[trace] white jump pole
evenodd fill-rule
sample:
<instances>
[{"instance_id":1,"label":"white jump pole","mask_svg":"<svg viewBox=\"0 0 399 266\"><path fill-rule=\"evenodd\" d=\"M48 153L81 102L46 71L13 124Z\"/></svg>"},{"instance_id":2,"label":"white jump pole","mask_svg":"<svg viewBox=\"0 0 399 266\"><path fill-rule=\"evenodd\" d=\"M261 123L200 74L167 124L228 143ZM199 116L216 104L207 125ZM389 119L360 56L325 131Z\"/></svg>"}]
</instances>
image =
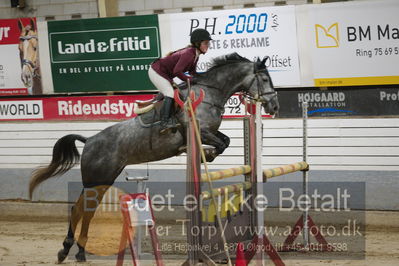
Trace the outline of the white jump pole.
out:
<instances>
[{"instance_id":1,"label":"white jump pole","mask_svg":"<svg viewBox=\"0 0 399 266\"><path fill-rule=\"evenodd\" d=\"M310 206L310 202L308 202L309 198L307 197L308 195L308 170L304 170L303 172L302 170L303 176L303 194L306 195L307 202L305 210L303 212L303 243L305 248L309 248L309 237L308 216L308 209ZM308 103L303 101L302 106L303 128L303 161L307 163L308 163L308 155L307 148L308 150L307 134L307 130L308 108Z\"/></svg>"},{"instance_id":2,"label":"white jump pole","mask_svg":"<svg viewBox=\"0 0 399 266\"><path fill-rule=\"evenodd\" d=\"M262 122L262 116L261 112L262 104L260 101L257 101L256 104L255 122L256 142L255 154L256 176L256 187L257 195L264 195L263 182L262 156L263 141ZM263 245L263 239L265 234L264 217L264 205L257 203L254 207L258 209L257 212L257 223L260 241ZM256 255L256 265L264 265L264 251L259 251Z\"/></svg>"},{"instance_id":3,"label":"white jump pole","mask_svg":"<svg viewBox=\"0 0 399 266\"><path fill-rule=\"evenodd\" d=\"M144 193L145 191L145 186L144 182L147 181L148 181L149 177L147 172L147 176L143 176L131 177L128 176L126 177L126 181L136 181L137 185L137 193ZM142 251L142 239L143 235L142 228L144 226L137 226L136 229L137 231L135 239L135 245L137 249L137 254L139 261L140 259L140 257L143 256Z\"/></svg>"}]
</instances>

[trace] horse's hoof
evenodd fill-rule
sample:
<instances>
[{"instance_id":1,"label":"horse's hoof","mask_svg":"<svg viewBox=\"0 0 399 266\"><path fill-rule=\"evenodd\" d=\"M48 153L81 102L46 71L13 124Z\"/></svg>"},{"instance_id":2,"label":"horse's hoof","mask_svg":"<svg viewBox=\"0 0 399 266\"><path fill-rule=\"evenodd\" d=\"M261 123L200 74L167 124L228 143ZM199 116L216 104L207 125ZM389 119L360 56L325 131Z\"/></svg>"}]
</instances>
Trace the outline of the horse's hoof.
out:
<instances>
[{"instance_id":1,"label":"horse's hoof","mask_svg":"<svg viewBox=\"0 0 399 266\"><path fill-rule=\"evenodd\" d=\"M213 146L207 146L209 145L202 147L204 148L205 156L207 162L211 162L215 160L214 159L218 156L218 154ZM201 158L201 162L203 163L203 161Z\"/></svg>"},{"instance_id":2,"label":"horse's hoof","mask_svg":"<svg viewBox=\"0 0 399 266\"><path fill-rule=\"evenodd\" d=\"M64 261L68 254L63 250L65 249L61 249L61 251L60 249L57 256L58 258L58 264L62 263Z\"/></svg>"},{"instance_id":3,"label":"horse's hoof","mask_svg":"<svg viewBox=\"0 0 399 266\"><path fill-rule=\"evenodd\" d=\"M206 161L209 162L213 162L214 160L217 156L217 154L211 153L207 154L205 156ZM201 161L203 164L203 161L201 157Z\"/></svg>"},{"instance_id":4,"label":"horse's hoof","mask_svg":"<svg viewBox=\"0 0 399 266\"><path fill-rule=\"evenodd\" d=\"M78 252L75 256L77 262L86 262L86 260L85 253Z\"/></svg>"}]
</instances>

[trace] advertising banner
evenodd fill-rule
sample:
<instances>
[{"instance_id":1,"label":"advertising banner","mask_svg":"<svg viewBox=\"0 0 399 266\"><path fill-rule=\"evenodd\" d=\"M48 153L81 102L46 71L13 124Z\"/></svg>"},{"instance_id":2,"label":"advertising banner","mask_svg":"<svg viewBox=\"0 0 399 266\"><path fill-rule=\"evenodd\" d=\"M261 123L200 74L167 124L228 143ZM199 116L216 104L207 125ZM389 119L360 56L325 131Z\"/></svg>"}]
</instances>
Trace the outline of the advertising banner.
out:
<instances>
[{"instance_id":1,"label":"advertising banner","mask_svg":"<svg viewBox=\"0 0 399 266\"><path fill-rule=\"evenodd\" d=\"M251 60L268 56L266 64L273 80L274 85L279 87L284 86L295 86L300 84L299 71L298 53L296 33L295 10L294 6L286 6L282 7L272 7L200 12L191 13L169 14L165 14L159 15L163 54L186 47L190 42L190 35L192 31L198 28L203 28L207 30L211 33L212 39L208 53L200 56L197 68L197 72L205 72L210 66L212 58L223 55L235 52Z\"/></svg>"},{"instance_id":2,"label":"advertising banner","mask_svg":"<svg viewBox=\"0 0 399 266\"><path fill-rule=\"evenodd\" d=\"M23 95L42 94L42 88L41 84L38 51L38 43L36 19L34 18L22 18L18 19L0 19L0 96L11 95Z\"/></svg>"},{"instance_id":3,"label":"advertising banner","mask_svg":"<svg viewBox=\"0 0 399 266\"><path fill-rule=\"evenodd\" d=\"M154 89L148 78L147 72L151 62L160 57L160 45L158 25L158 19L156 15L148 15L144 16L135 16L64 21L48 21L48 36L52 76L54 87L54 92L82 92L148 90Z\"/></svg>"},{"instance_id":4,"label":"advertising banner","mask_svg":"<svg viewBox=\"0 0 399 266\"><path fill-rule=\"evenodd\" d=\"M104 96L90 96L68 97L35 98L17 99L0 99L0 121L25 120L60 120L64 121L73 120L124 120L132 118L136 116L134 112L134 102L137 100L148 100L153 98L154 94L145 94L141 95L126 95ZM228 100L225 106L224 118L230 118L241 117L245 115L245 107L240 102L238 95L235 95Z\"/></svg>"},{"instance_id":5,"label":"advertising banner","mask_svg":"<svg viewBox=\"0 0 399 266\"><path fill-rule=\"evenodd\" d=\"M315 5L308 5L309 23L306 27L312 37L310 41L314 81L315 86L341 86L399 84L398 64L399 60L399 19L398 15L399 5L398 1L387 0L389 1L361 2L352 2Z\"/></svg>"},{"instance_id":6,"label":"advertising banner","mask_svg":"<svg viewBox=\"0 0 399 266\"><path fill-rule=\"evenodd\" d=\"M140 100L151 99L153 95L128 95L124 96L93 96L71 97L53 97L49 98L13 99L0 99L0 120L76 120L124 120L136 116L133 111L135 101Z\"/></svg>"},{"instance_id":7,"label":"advertising banner","mask_svg":"<svg viewBox=\"0 0 399 266\"><path fill-rule=\"evenodd\" d=\"M308 117L331 117L354 116L399 116L399 86L395 88L359 88L355 89L339 88L332 90L323 91L319 90L287 90L278 92L280 107L278 118L297 118L302 117L302 102L308 102Z\"/></svg>"}]
</instances>

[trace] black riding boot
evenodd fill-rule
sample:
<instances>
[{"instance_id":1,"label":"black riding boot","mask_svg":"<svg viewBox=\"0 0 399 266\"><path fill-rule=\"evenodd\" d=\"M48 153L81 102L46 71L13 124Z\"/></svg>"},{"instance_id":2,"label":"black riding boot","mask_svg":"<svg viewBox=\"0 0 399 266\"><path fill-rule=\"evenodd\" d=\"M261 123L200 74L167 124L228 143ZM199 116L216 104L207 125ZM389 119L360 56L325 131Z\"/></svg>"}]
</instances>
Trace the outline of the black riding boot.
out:
<instances>
[{"instance_id":1,"label":"black riding boot","mask_svg":"<svg viewBox=\"0 0 399 266\"><path fill-rule=\"evenodd\" d=\"M174 133L176 132L177 128L175 121L171 116L172 112L174 109L174 99L169 97L165 97L161 111L161 126L160 133L163 134L167 133L167 132L171 131Z\"/></svg>"}]
</instances>

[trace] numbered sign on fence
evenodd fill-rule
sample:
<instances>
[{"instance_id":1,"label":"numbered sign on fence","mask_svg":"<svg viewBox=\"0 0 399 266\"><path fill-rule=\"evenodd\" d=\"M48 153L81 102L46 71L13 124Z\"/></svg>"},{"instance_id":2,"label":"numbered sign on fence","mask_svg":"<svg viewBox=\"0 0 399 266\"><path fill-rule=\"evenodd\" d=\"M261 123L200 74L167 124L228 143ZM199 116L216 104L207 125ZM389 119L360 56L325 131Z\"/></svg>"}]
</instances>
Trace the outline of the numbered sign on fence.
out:
<instances>
[{"instance_id":1,"label":"numbered sign on fence","mask_svg":"<svg viewBox=\"0 0 399 266\"><path fill-rule=\"evenodd\" d=\"M227 118L228 117L235 117L239 118L240 117L244 117L246 114L245 107L243 103L241 103L241 101L240 96L236 94L236 95L231 96L226 103L224 107L224 112L223 117ZM271 117L271 116L266 114L263 108L262 109L262 117Z\"/></svg>"}]
</instances>

